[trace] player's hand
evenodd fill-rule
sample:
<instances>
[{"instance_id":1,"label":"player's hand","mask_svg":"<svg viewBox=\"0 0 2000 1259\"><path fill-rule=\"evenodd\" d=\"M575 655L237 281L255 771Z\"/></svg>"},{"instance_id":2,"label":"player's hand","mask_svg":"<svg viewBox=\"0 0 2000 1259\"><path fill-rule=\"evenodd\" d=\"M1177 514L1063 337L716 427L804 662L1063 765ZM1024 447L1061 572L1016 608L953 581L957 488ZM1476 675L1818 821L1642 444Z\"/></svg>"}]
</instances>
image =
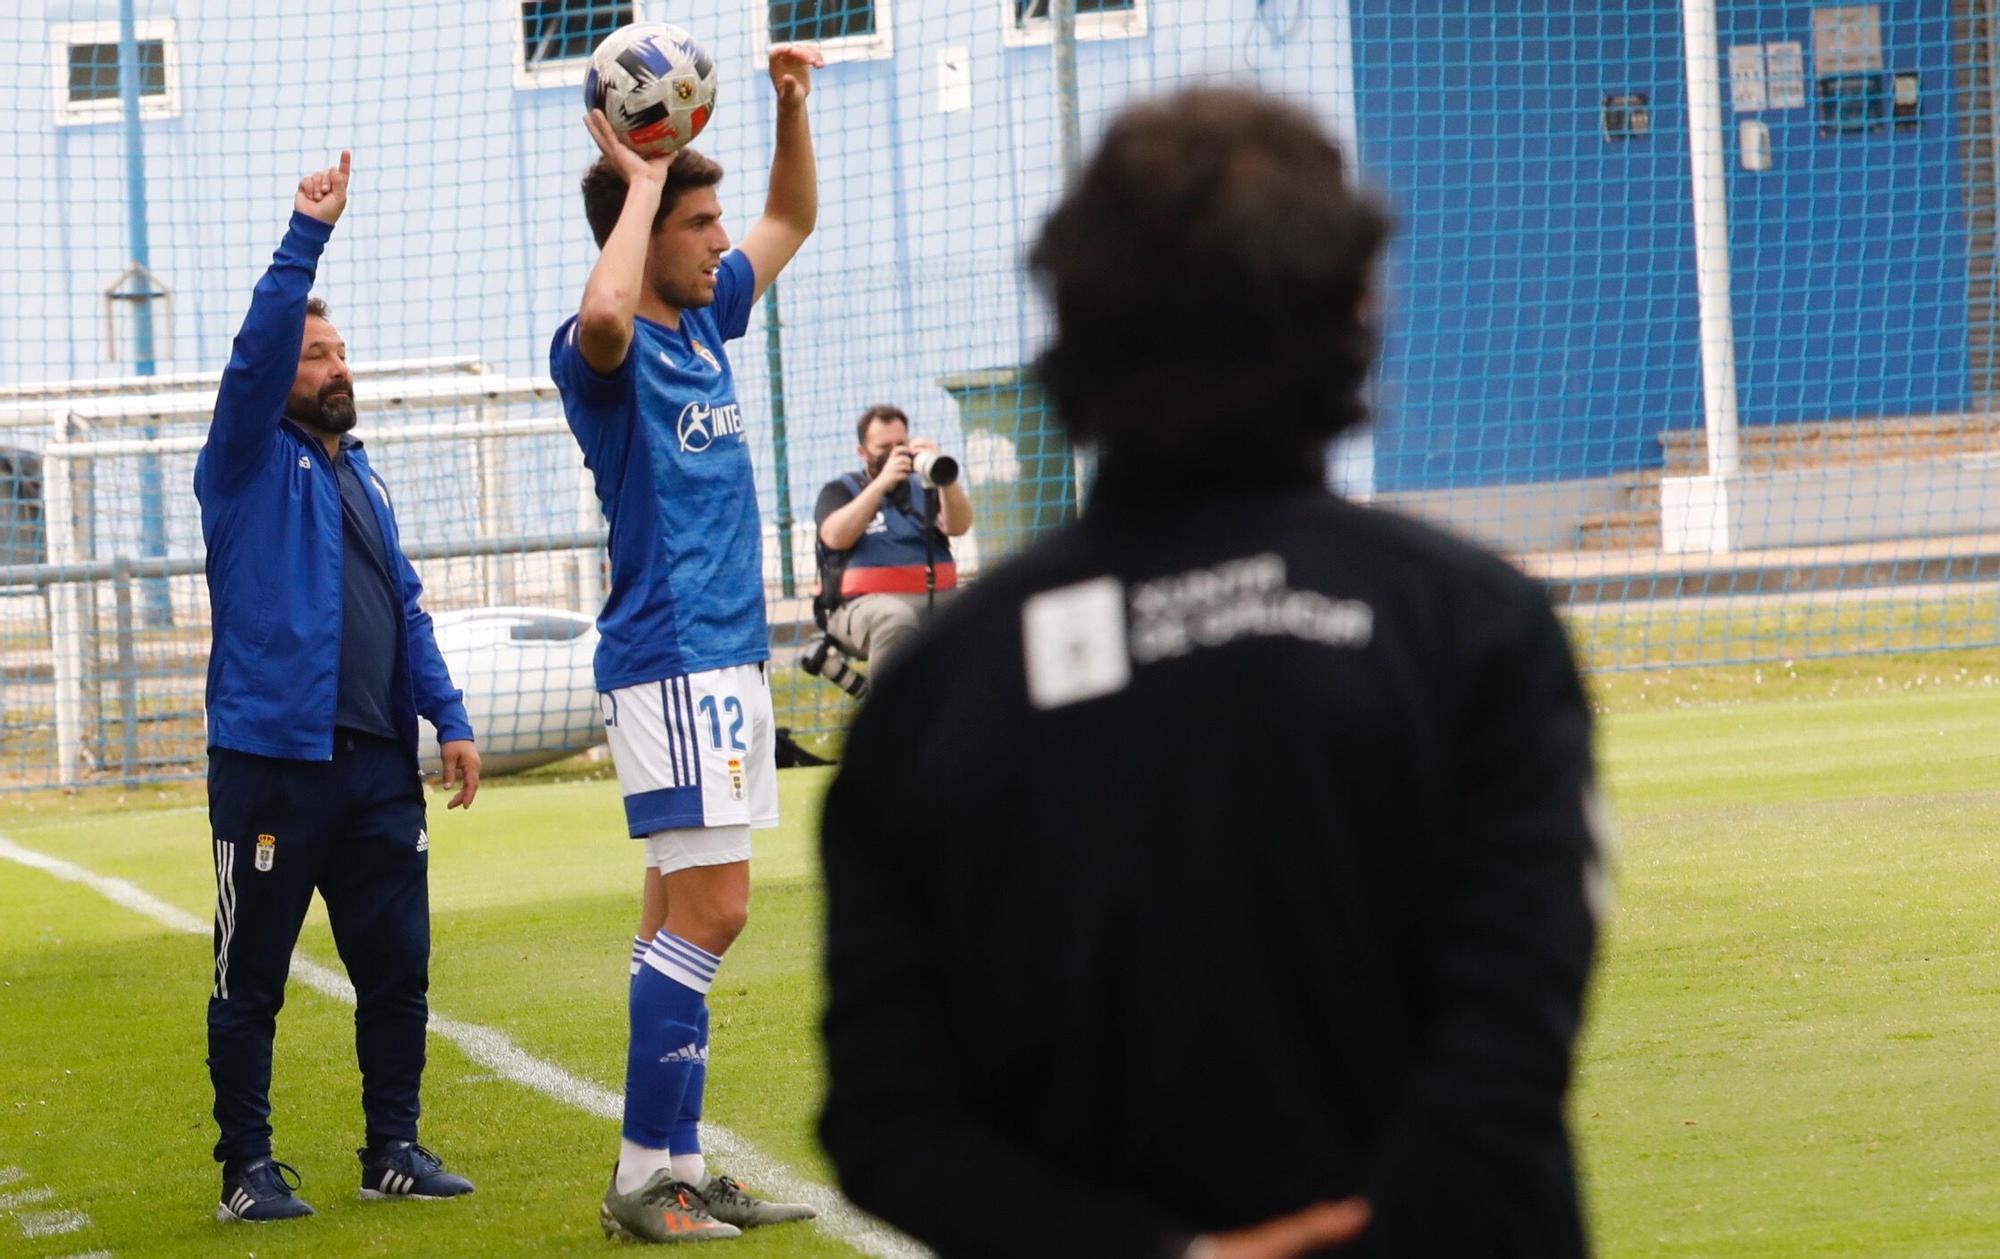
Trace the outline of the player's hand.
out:
<instances>
[{"instance_id":1,"label":"player's hand","mask_svg":"<svg viewBox=\"0 0 2000 1259\"><path fill-rule=\"evenodd\" d=\"M470 808L479 789L481 758L472 740L454 740L441 745L441 784L448 789L457 783L460 788L447 804L447 809Z\"/></svg>"},{"instance_id":2,"label":"player's hand","mask_svg":"<svg viewBox=\"0 0 2000 1259\"><path fill-rule=\"evenodd\" d=\"M616 164L628 187L643 180L664 184L669 170L684 149L659 157L650 158L643 156L619 139L602 109L592 109L585 116L586 126L601 152Z\"/></svg>"},{"instance_id":3,"label":"player's hand","mask_svg":"<svg viewBox=\"0 0 2000 1259\"><path fill-rule=\"evenodd\" d=\"M1274 1218L1258 1225L1209 1237L1210 1245L1199 1252L1211 1259L1293 1259L1323 1249L1341 1246L1358 1239L1366 1230L1370 1216L1369 1204L1358 1196L1331 1203L1319 1203L1290 1215Z\"/></svg>"},{"instance_id":4,"label":"player's hand","mask_svg":"<svg viewBox=\"0 0 2000 1259\"><path fill-rule=\"evenodd\" d=\"M886 492L903 482L913 472L913 458L911 449L906 446L899 446L892 452L875 479L876 483Z\"/></svg>"},{"instance_id":5,"label":"player's hand","mask_svg":"<svg viewBox=\"0 0 2000 1259\"><path fill-rule=\"evenodd\" d=\"M802 104L811 92L811 70L826 66L825 57L815 45L808 43L784 43L772 47L769 52L769 70L780 104Z\"/></svg>"},{"instance_id":6,"label":"player's hand","mask_svg":"<svg viewBox=\"0 0 2000 1259\"><path fill-rule=\"evenodd\" d=\"M338 220L347 205L351 152L343 149L337 167L311 173L302 178L295 196L294 211L306 214L330 225Z\"/></svg>"}]
</instances>

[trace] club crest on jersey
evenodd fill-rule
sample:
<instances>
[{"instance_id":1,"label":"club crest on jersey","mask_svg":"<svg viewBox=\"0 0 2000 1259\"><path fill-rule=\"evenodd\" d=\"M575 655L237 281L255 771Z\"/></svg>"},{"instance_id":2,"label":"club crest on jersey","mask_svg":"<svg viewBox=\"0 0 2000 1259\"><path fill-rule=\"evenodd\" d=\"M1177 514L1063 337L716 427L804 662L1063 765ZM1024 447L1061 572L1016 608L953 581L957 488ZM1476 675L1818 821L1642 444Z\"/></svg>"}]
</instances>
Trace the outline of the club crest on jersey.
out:
<instances>
[{"instance_id":1,"label":"club crest on jersey","mask_svg":"<svg viewBox=\"0 0 2000 1259\"><path fill-rule=\"evenodd\" d=\"M273 869L275 858L275 837L270 834L257 835L254 862L255 869L260 872L268 872Z\"/></svg>"},{"instance_id":2,"label":"club crest on jersey","mask_svg":"<svg viewBox=\"0 0 2000 1259\"><path fill-rule=\"evenodd\" d=\"M719 438L732 435L741 436L742 426L739 405L733 402L717 407L691 401L683 408L676 422L676 430L681 450L686 453L699 453L708 449Z\"/></svg>"},{"instance_id":3,"label":"club crest on jersey","mask_svg":"<svg viewBox=\"0 0 2000 1259\"><path fill-rule=\"evenodd\" d=\"M745 796L745 777L742 760L731 757L728 761L728 770L731 794L731 798L736 801L742 801Z\"/></svg>"},{"instance_id":4,"label":"club crest on jersey","mask_svg":"<svg viewBox=\"0 0 2000 1259\"><path fill-rule=\"evenodd\" d=\"M704 362L712 370L719 374L722 370L721 363L715 354L697 340L690 338L691 351Z\"/></svg>"}]
</instances>

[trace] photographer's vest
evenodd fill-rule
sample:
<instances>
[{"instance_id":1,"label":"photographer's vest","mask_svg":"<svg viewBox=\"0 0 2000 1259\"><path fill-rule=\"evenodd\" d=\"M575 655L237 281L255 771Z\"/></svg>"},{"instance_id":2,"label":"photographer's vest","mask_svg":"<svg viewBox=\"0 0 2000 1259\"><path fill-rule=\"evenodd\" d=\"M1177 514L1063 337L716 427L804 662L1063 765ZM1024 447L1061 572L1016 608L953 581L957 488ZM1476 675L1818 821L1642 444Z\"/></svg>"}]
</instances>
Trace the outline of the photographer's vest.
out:
<instances>
[{"instance_id":1,"label":"photographer's vest","mask_svg":"<svg viewBox=\"0 0 2000 1259\"><path fill-rule=\"evenodd\" d=\"M884 497L880 510L853 547L845 552L839 591L843 600L874 593L922 594L926 592L926 490L911 477L904 482L908 489L908 508L898 505L894 497ZM937 591L953 589L956 584L955 565L948 541L940 533L931 540L930 558L935 568ZM858 473L844 475L842 482L857 498L865 484Z\"/></svg>"}]
</instances>

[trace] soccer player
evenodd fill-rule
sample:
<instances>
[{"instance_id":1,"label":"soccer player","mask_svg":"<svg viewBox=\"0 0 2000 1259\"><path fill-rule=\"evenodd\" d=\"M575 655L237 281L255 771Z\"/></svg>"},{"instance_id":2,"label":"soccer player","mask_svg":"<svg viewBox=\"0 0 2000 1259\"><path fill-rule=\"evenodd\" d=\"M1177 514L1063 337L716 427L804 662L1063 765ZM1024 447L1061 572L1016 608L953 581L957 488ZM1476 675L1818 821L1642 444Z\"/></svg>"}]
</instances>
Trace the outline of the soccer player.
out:
<instances>
[{"instance_id":1,"label":"soccer player","mask_svg":"<svg viewBox=\"0 0 2000 1259\"><path fill-rule=\"evenodd\" d=\"M964 591L914 639L861 708L825 806L829 1092L820 1132L854 1202L950 1256L1090 1255L1102 1259L1279 1259L1323 1252L1398 1259L1580 1259L1587 1251L1564 1105L1595 935L1590 716L1564 633L1541 589L1497 559L1418 523L1342 500L1326 488L1325 444L1364 419L1386 216L1350 187L1340 152L1309 115L1267 97L1209 88L1135 107L1115 120L1030 254L1055 308L1056 338L1038 368L1068 435L1099 450L1099 476L1084 516Z\"/></svg>"},{"instance_id":2,"label":"soccer player","mask_svg":"<svg viewBox=\"0 0 2000 1259\"><path fill-rule=\"evenodd\" d=\"M317 262L347 204L351 159L344 151L338 166L301 179L287 234L256 290L220 385L211 428L195 468L214 630L207 689L209 811L217 879L214 980L206 1018L222 1184L218 1219L262 1222L311 1215L292 1168L272 1158L269 1091L274 1033L293 949L315 888L324 901L339 952L356 990L355 1037L367 1142L359 1152L363 1197L448 1198L474 1189L416 1142L426 1032L429 937L426 812L417 754L419 713L438 731L445 783L463 782L448 807L471 806L481 767L464 706L435 643L419 580L401 548L390 497L352 432L357 418L345 345L312 288Z\"/></svg>"},{"instance_id":3,"label":"soccer player","mask_svg":"<svg viewBox=\"0 0 2000 1259\"><path fill-rule=\"evenodd\" d=\"M812 70L825 62L810 45L773 47L768 68L777 96L777 136L764 213L733 251L716 194L722 168L696 151L646 160L620 143L600 110L586 122L603 154L582 180L586 215L601 250L575 315L554 336L550 367L610 527L611 587L600 617L595 677L632 836L645 843L646 865L630 992L630 1036L620 1156L599 1214L606 1234L656 1242L734 1237L742 1227L811 1217L810 1208L757 1201L736 1181L707 1169L697 1136L709 1051L707 993L748 912L750 829L776 826L777 800L760 527L748 442L724 343L743 335L753 304L800 248L816 223L818 190L806 110Z\"/></svg>"}]
</instances>

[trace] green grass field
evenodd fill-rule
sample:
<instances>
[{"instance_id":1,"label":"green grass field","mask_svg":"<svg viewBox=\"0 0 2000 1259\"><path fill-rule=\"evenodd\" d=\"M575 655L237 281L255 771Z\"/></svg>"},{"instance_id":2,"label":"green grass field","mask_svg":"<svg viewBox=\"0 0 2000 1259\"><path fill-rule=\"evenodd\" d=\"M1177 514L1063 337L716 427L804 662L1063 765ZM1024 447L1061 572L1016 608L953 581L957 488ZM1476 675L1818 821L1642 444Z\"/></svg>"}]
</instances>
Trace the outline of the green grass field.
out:
<instances>
[{"instance_id":1,"label":"green grass field","mask_svg":"<svg viewBox=\"0 0 2000 1259\"><path fill-rule=\"evenodd\" d=\"M1994 904L2000 897L2000 697L1992 653L1606 678L1602 757L1622 836L1619 904L1602 960L1574 1111L1600 1253L1606 1256L1992 1256L2000 1190L1985 1153L2000 1116L1986 1039L2000 1011ZM0 1191L0 1255L599 1254L595 1204L615 1149L615 1127L500 1078L434 1038L424 1139L479 1181L480 1193L457 1204L359 1203L353 1195L359 1118L349 1010L297 984L280 1024L275 1091L279 1153L302 1170L317 1219L255 1231L216 1224L201 1010L210 976L207 939L170 931L79 886L0 861L0 1167L21 1169ZM623 995L638 873L611 782L492 783L471 815L433 813L434 1009L503 1031L529 1052L607 1087L622 1079ZM784 773L786 828L760 838L754 918L718 985L710 1115L808 1179L829 1175L810 1133L819 1087L816 885L812 837L823 771ZM194 788L0 800L0 836L136 885L202 918L213 900L205 822ZM853 1254L827 1235L797 1226L747 1237L730 1253L774 1256ZM23 1237L62 1210L87 1214L89 1226L60 1236ZM330 938L316 914L300 949L334 964Z\"/></svg>"}]
</instances>

